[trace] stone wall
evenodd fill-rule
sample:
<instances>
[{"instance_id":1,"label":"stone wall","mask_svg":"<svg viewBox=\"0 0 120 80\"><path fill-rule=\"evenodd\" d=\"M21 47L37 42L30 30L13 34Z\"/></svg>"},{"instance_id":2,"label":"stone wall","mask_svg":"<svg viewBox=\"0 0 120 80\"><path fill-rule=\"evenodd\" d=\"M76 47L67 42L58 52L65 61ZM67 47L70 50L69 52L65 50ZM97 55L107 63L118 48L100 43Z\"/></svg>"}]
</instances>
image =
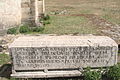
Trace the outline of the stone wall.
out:
<instances>
[{"instance_id":1,"label":"stone wall","mask_svg":"<svg viewBox=\"0 0 120 80\"><path fill-rule=\"evenodd\" d=\"M40 15L44 13L44 11L43 7L44 9L43 5L44 7L43 2L45 0L0 0L0 34L3 34L2 30L3 32L3 30L7 30L8 28L13 27L22 23L22 24L31 23L33 23L30 25L35 25L40 23L38 23Z\"/></svg>"},{"instance_id":2,"label":"stone wall","mask_svg":"<svg viewBox=\"0 0 120 80\"><path fill-rule=\"evenodd\" d=\"M38 11L39 15L46 13L45 12L45 5L44 0L38 0Z\"/></svg>"},{"instance_id":3,"label":"stone wall","mask_svg":"<svg viewBox=\"0 0 120 80\"><path fill-rule=\"evenodd\" d=\"M22 0L21 3L22 15L22 22L27 22L25 21L29 19L31 15L29 14L31 14L30 1L31 0Z\"/></svg>"},{"instance_id":4,"label":"stone wall","mask_svg":"<svg viewBox=\"0 0 120 80\"><path fill-rule=\"evenodd\" d=\"M28 24L28 23L32 25L36 25L38 23L40 15L44 13L44 8L43 10L44 6L43 8L44 4L43 6L43 0L22 0L21 6L22 4L21 8L22 6L22 23L24 24Z\"/></svg>"},{"instance_id":5,"label":"stone wall","mask_svg":"<svg viewBox=\"0 0 120 80\"><path fill-rule=\"evenodd\" d=\"M0 0L0 30L5 30L9 28L10 27L14 27L12 26L19 25L21 22L21 0Z\"/></svg>"}]
</instances>

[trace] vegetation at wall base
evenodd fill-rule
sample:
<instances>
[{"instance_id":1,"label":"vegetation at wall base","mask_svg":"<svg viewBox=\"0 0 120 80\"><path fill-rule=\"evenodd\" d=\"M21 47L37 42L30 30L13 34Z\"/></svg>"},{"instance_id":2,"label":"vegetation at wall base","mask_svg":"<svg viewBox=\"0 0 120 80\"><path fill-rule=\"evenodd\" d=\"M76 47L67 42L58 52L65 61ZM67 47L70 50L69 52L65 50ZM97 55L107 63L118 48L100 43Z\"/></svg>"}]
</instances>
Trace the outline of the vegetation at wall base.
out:
<instances>
[{"instance_id":1,"label":"vegetation at wall base","mask_svg":"<svg viewBox=\"0 0 120 80\"><path fill-rule=\"evenodd\" d=\"M22 25L24 26L20 26L19 31L21 33L26 33L30 31L30 29L28 25Z\"/></svg>"},{"instance_id":2,"label":"vegetation at wall base","mask_svg":"<svg viewBox=\"0 0 120 80\"><path fill-rule=\"evenodd\" d=\"M17 32L18 27L13 27L15 28L11 28L7 30L7 34L16 34Z\"/></svg>"},{"instance_id":3,"label":"vegetation at wall base","mask_svg":"<svg viewBox=\"0 0 120 80\"><path fill-rule=\"evenodd\" d=\"M102 79L102 75L101 70L95 71L96 70L92 71L90 67L89 67L85 69L83 73L84 77L84 80L101 80Z\"/></svg>"},{"instance_id":4,"label":"vegetation at wall base","mask_svg":"<svg viewBox=\"0 0 120 80\"><path fill-rule=\"evenodd\" d=\"M44 27L34 27L29 30L32 32L42 32L44 29Z\"/></svg>"},{"instance_id":5,"label":"vegetation at wall base","mask_svg":"<svg viewBox=\"0 0 120 80\"><path fill-rule=\"evenodd\" d=\"M27 25L22 25L22 26L8 29L7 32L7 34L12 34L23 33L21 34L29 33L27 34L32 33L36 33L34 32L38 33L42 33L44 29L44 26L40 27L35 26L37 27L30 27Z\"/></svg>"},{"instance_id":6,"label":"vegetation at wall base","mask_svg":"<svg viewBox=\"0 0 120 80\"><path fill-rule=\"evenodd\" d=\"M120 64L119 64L112 66L107 69L106 70L105 74L104 75L107 79L112 80L120 80Z\"/></svg>"},{"instance_id":7,"label":"vegetation at wall base","mask_svg":"<svg viewBox=\"0 0 120 80\"><path fill-rule=\"evenodd\" d=\"M37 32L37 33L41 32L42 33L44 29L45 26L39 27L40 26L30 27L29 25L23 24L22 26L11 28L7 30L7 34L11 34L24 33L22 34L27 33L32 33ZM40 19L40 22L44 24L42 25L50 24L50 16L49 15L45 15L44 17Z\"/></svg>"},{"instance_id":8,"label":"vegetation at wall base","mask_svg":"<svg viewBox=\"0 0 120 80\"><path fill-rule=\"evenodd\" d=\"M48 14L44 16L43 19L44 20L50 20L50 16Z\"/></svg>"},{"instance_id":9,"label":"vegetation at wall base","mask_svg":"<svg viewBox=\"0 0 120 80\"><path fill-rule=\"evenodd\" d=\"M45 15L39 20L42 24L43 22L43 26L44 25L50 24L50 16L49 15Z\"/></svg>"},{"instance_id":10,"label":"vegetation at wall base","mask_svg":"<svg viewBox=\"0 0 120 80\"><path fill-rule=\"evenodd\" d=\"M30 28L30 31L23 33L20 34L56 34L60 35L69 34L77 34L75 35L80 34L93 34L95 35L100 33L100 29L99 32L96 28L97 26L92 25L90 21L89 23L89 20L86 18L82 16L62 16L50 15L50 18L48 20L44 20L44 21L40 23L43 23L43 27L42 25L40 28L42 27L43 28L44 26L44 30L42 29L42 31L38 32L38 30L31 30ZM19 30L17 30L18 32L16 33L20 33ZM27 24L23 25L23 26L27 26L25 25ZM19 29L21 27L20 25ZM33 27L35 27L34 25Z\"/></svg>"}]
</instances>

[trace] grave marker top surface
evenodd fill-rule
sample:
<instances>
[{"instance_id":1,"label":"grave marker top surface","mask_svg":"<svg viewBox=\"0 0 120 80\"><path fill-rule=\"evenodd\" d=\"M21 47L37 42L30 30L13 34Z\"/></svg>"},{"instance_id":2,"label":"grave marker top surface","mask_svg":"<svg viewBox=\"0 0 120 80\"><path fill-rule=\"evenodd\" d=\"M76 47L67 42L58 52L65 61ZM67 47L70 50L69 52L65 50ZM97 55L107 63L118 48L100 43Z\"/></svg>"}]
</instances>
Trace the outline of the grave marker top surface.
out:
<instances>
[{"instance_id":1,"label":"grave marker top surface","mask_svg":"<svg viewBox=\"0 0 120 80\"><path fill-rule=\"evenodd\" d=\"M110 38L109 37L101 36L96 36L98 37L94 36L39 36L41 37L35 36L29 36L27 37L20 37L13 42L9 47L11 48L12 47L61 47L76 46L117 46L116 42Z\"/></svg>"}]
</instances>

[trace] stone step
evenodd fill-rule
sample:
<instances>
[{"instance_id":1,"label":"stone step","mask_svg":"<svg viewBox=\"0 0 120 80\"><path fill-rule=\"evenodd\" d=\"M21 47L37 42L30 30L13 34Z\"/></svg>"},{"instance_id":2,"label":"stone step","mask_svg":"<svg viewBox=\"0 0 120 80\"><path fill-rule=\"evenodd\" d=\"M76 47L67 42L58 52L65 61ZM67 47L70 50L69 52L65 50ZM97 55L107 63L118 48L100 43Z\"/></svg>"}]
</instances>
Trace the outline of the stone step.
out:
<instances>
[{"instance_id":1,"label":"stone step","mask_svg":"<svg viewBox=\"0 0 120 80\"><path fill-rule=\"evenodd\" d=\"M74 71L48 71L47 73L40 71L42 72L17 72L16 74L12 74L11 76L17 78L51 78L55 77L53 78L58 77L72 77L81 76L82 73L81 72L77 70L72 70Z\"/></svg>"}]
</instances>

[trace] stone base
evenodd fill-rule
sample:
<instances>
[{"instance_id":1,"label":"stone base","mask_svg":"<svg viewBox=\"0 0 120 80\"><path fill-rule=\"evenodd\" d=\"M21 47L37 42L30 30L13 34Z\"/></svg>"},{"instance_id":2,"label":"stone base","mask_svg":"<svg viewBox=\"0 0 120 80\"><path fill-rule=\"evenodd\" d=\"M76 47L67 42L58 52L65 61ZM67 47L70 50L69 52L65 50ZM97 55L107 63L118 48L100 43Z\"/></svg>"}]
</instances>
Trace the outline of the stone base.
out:
<instances>
[{"instance_id":1,"label":"stone base","mask_svg":"<svg viewBox=\"0 0 120 80\"><path fill-rule=\"evenodd\" d=\"M12 77L17 78L51 78L55 77L53 78L58 77L72 77L81 76L82 73L81 72L77 70L72 70L74 71L48 71L47 73L40 71L42 72L16 72L15 74L11 74Z\"/></svg>"}]
</instances>

